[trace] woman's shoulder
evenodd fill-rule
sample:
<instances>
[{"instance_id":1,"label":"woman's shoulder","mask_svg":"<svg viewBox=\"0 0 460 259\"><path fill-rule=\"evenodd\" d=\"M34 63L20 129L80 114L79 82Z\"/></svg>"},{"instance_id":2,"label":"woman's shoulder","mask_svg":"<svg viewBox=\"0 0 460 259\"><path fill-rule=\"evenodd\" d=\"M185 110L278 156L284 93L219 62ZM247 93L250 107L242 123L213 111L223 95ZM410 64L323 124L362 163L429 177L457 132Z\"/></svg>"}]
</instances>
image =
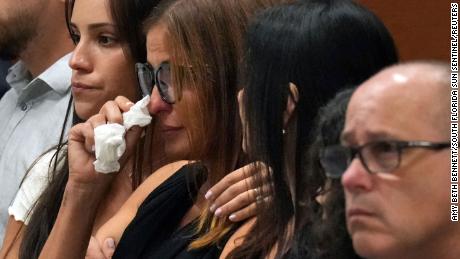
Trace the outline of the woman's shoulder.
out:
<instances>
[{"instance_id":1,"label":"woman's shoulder","mask_svg":"<svg viewBox=\"0 0 460 259\"><path fill-rule=\"evenodd\" d=\"M229 239L226 244L219 258L223 259L227 257L230 253L243 243L245 238L250 232L252 228L256 222L256 218L251 218L238 228Z\"/></svg>"},{"instance_id":2,"label":"woman's shoulder","mask_svg":"<svg viewBox=\"0 0 460 259\"><path fill-rule=\"evenodd\" d=\"M27 225L28 219L28 215L30 215L33 206L49 183L51 178L51 168L53 168L53 160L56 154L56 149L51 149L51 150L42 155L38 158L36 160L31 167L26 173L18 191L12 204L8 209L9 215L14 217L16 221L26 222ZM58 159L58 166L60 166L62 159Z\"/></svg>"},{"instance_id":3,"label":"woman's shoulder","mask_svg":"<svg viewBox=\"0 0 460 259\"><path fill-rule=\"evenodd\" d=\"M182 160L176 162L170 163L158 169L149 176L145 180L136 190L135 192L141 192L147 195L153 190L154 190L163 183L171 177L182 168L191 162L186 160Z\"/></svg>"},{"instance_id":4,"label":"woman's shoulder","mask_svg":"<svg viewBox=\"0 0 460 259\"><path fill-rule=\"evenodd\" d=\"M191 162L186 160L182 160L176 162L170 163L158 169L143 181L133 193L126 203L125 202L126 207L129 207L135 211L139 208L142 203L150 193L154 192L158 187L164 183L178 172L178 171Z\"/></svg>"}]
</instances>

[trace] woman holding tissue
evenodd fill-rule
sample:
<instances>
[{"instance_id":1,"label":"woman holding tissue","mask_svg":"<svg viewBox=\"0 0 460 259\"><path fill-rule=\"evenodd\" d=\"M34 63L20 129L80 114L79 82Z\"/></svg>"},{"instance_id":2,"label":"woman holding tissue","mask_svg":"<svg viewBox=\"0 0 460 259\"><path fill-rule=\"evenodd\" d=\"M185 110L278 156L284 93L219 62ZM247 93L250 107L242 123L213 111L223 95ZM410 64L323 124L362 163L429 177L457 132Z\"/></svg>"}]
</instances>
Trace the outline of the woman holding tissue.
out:
<instances>
[{"instance_id":1,"label":"woman holding tissue","mask_svg":"<svg viewBox=\"0 0 460 259\"><path fill-rule=\"evenodd\" d=\"M249 16L258 9L271 5L277 1L230 0L178 0L161 2L146 22L147 38L148 64L140 65L150 71L152 94L148 110L155 115L165 142L165 153L171 158L198 161L194 163L168 165L150 176L133 194L118 213L105 225L98 230L96 236L100 242L106 237L114 237L117 248L112 258L217 258L228 238L238 226L224 218L214 217L203 195L209 187L240 166L241 135L236 97L238 89L237 75L241 57L242 36ZM113 176L98 173L94 168L94 157L92 149L94 128L109 123L121 123L121 113L127 111L131 105L128 98L119 97L113 102L106 103L99 114L91 117L86 123L76 125L69 133L69 158L70 174L61 208L55 225L41 254L41 258L67 258L77 255L82 255L91 231L86 227L94 216L97 200L103 196L103 190L109 186ZM131 150L140 133L139 128L126 132L127 150ZM243 170L249 174L254 168L247 165ZM121 165L125 161L122 156Z\"/></svg>"},{"instance_id":2,"label":"woman holding tissue","mask_svg":"<svg viewBox=\"0 0 460 259\"><path fill-rule=\"evenodd\" d=\"M142 62L146 60L145 38L141 27L142 21L156 5L158 1L100 0L95 1L85 0L67 1L67 13L71 35L77 45L70 62L73 72L74 122L85 120L99 111L105 102L119 95L123 95L134 101L140 98L134 66L135 61ZM10 209L10 218L4 243L0 254L1 258L18 258L19 249L22 239L21 258L37 258L54 224L61 204L69 173L66 142L58 147L59 155L53 150L39 158L34 166L28 173L15 200ZM153 126L145 130L146 134L136 149L136 154L147 154L144 156L132 155L127 161L108 187L103 190L104 196L98 201L97 211L87 223L92 229L93 233L116 212L137 186L156 168L167 161L162 153L161 138L153 139ZM101 253L96 243L87 253ZM244 207L249 203L239 202L237 208ZM245 216L254 212L246 208ZM239 173L237 179L243 180L243 175ZM244 193L248 187L238 189ZM151 147L156 147L153 157ZM71 116L68 111L67 118Z\"/></svg>"}]
</instances>

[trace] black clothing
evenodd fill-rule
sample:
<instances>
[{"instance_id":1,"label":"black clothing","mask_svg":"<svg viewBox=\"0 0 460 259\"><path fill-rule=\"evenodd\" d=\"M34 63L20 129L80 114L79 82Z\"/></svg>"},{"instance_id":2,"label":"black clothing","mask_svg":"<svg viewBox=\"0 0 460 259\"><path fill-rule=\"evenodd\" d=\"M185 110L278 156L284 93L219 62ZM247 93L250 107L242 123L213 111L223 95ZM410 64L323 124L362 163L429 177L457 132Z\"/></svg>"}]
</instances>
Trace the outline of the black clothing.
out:
<instances>
[{"instance_id":1,"label":"black clothing","mask_svg":"<svg viewBox=\"0 0 460 259\"><path fill-rule=\"evenodd\" d=\"M139 209L136 216L124 232L113 257L114 259L121 258L125 259L136 258L157 258L161 259L178 258L182 259L195 258L218 258L227 240L232 233L228 233L225 240L221 240L220 245L215 245L196 250L188 251L188 245L197 237L196 230L196 221L178 229L180 222L189 209L193 206L194 200L200 187L205 182L205 168L199 164L195 163L183 167L167 180L150 193Z\"/></svg>"}]
</instances>

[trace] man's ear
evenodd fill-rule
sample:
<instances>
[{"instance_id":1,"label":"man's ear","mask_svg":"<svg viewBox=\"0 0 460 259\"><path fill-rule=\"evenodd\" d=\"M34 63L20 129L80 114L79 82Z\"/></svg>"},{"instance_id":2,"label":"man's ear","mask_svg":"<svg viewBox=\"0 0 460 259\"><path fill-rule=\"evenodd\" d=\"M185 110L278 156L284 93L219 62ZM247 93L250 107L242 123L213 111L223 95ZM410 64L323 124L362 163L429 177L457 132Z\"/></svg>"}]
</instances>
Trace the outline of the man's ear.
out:
<instances>
[{"instance_id":1,"label":"man's ear","mask_svg":"<svg viewBox=\"0 0 460 259\"><path fill-rule=\"evenodd\" d=\"M294 83L290 82L289 85L289 89L290 93L288 96L288 98L286 108L283 115L283 128L285 128L293 113L296 107L297 103L299 99L299 94L297 86Z\"/></svg>"}]
</instances>

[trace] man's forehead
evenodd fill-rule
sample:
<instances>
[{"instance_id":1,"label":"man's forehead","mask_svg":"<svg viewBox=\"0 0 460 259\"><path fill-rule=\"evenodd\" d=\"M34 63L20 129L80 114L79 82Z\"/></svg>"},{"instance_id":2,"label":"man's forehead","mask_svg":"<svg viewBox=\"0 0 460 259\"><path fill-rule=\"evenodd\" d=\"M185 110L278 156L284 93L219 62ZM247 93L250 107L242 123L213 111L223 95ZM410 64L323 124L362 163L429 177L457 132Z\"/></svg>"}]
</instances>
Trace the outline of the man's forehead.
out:
<instances>
[{"instance_id":1,"label":"man's forehead","mask_svg":"<svg viewBox=\"0 0 460 259\"><path fill-rule=\"evenodd\" d=\"M426 101L427 97L434 91L434 80L429 80L432 78L424 66L396 66L387 69L370 78L359 87L351 98L350 105L363 103L364 101L375 102L382 102L383 107L376 107L380 109L393 104L400 104L402 102L408 105L415 105L419 102Z\"/></svg>"},{"instance_id":2,"label":"man's forehead","mask_svg":"<svg viewBox=\"0 0 460 259\"><path fill-rule=\"evenodd\" d=\"M428 123L428 119L432 114L430 107L434 104L430 97L433 90L429 85L434 80L425 80L430 77L424 76L423 71L415 68L399 67L398 66L386 70L376 75L361 85L352 96L347 112L346 123L343 137L346 142L349 139L356 139L356 134L374 140L373 136L394 136L394 138L405 138L410 137L409 133L415 129L415 125L421 126Z\"/></svg>"}]
</instances>

